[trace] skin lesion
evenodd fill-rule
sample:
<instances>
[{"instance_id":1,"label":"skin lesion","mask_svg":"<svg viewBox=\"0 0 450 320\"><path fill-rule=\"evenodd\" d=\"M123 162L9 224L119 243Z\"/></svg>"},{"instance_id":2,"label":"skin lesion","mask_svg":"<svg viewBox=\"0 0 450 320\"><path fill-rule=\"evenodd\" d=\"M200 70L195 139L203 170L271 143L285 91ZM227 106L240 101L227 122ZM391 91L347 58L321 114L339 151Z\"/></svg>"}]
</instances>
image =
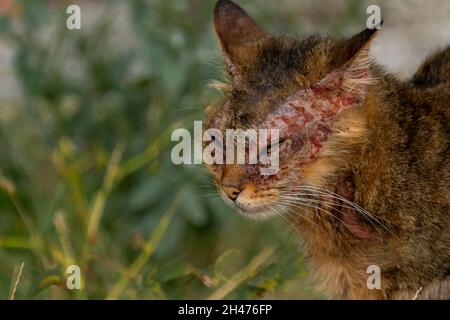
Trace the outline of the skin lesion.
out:
<instances>
[{"instance_id":1,"label":"skin lesion","mask_svg":"<svg viewBox=\"0 0 450 320\"><path fill-rule=\"evenodd\" d=\"M295 141L302 140L301 148L308 148L308 150L300 150L304 157L301 163L309 162L315 159L319 154L324 144L332 133L332 121L339 112L349 107L346 97L342 98L332 91L325 96L311 89L307 89L298 95L288 99L267 116L264 122L268 128L276 128L280 130L281 136L291 139Z\"/></svg>"}]
</instances>

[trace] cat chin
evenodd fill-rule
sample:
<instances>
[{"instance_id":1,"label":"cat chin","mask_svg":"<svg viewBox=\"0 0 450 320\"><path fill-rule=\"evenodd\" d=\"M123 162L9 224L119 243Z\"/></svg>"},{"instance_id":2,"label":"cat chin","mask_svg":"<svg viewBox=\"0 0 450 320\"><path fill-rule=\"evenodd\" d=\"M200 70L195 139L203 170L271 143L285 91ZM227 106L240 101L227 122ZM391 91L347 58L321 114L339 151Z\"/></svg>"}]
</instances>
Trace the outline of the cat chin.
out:
<instances>
[{"instance_id":1,"label":"cat chin","mask_svg":"<svg viewBox=\"0 0 450 320\"><path fill-rule=\"evenodd\" d=\"M225 203L229 205L231 207L235 209L242 215L250 219L256 220L260 220L259 221L268 219L274 216L276 214L275 213L269 210L263 209L265 208L251 207L253 208L248 207L241 203L236 203L232 201L226 196L222 190L219 190L219 193Z\"/></svg>"},{"instance_id":2,"label":"cat chin","mask_svg":"<svg viewBox=\"0 0 450 320\"><path fill-rule=\"evenodd\" d=\"M274 216L275 215L273 211L262 209L264 208L245 208L233 202L227 201L227 202L231 207L235 209L242 215L247 218L254 220L260 220L258 221L266 220Z\"/></svg>"},{"instance_id":3,"label":"cat chin","mask_svg":"<svg viewBox=\"0 0 450 320\"><path fill-rule=\"evenodd\" d=\"M243 209L238 206L234 206L239 212L239 213L247 218L260 221L262 220L266 220L274 216L275 214L271 211L270 210L258 209L247 210Z\"/></svg>"},{"instance_id":4,"label":"cat chin","mask_svg":"<svg viewBox=\"0 0 450 320\"><path fill-rule=\"evenodd\" d=\"M251 212L247 212L240 210L239 210L242 215L247 218L254 220L260 221L267 220L273 217L274 215L272 212L268 211L261 211Z\"/></svg>"}]
</instances>

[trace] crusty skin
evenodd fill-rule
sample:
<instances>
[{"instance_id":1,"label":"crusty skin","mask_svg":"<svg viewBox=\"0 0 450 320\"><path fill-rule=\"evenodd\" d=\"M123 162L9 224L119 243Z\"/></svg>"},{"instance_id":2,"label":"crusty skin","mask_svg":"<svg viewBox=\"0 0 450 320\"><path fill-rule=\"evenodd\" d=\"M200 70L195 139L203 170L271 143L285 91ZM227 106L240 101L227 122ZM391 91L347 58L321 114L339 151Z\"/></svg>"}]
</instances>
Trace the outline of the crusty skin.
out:
<instances>
[{"instance_id":1,"label":"crusty skin","mask_svg":"<svg viewBox=\"0 0 450 320\"><path fill-rule=\"evenodd\" d=\"M279 174L263 181L252 178L247 167L240 165L223 165L210 167L219 189L229 185L241 191L251 202L268 204L280 201L285 184L308 185L324 188L356 204L372 215L375 219L363 217L355 210L341 205L338 211L324 205L324 199L319 200L318 208L292 208L310 220L301 219L299 214L289 215L302 236L301 241L318 288L330 297L345 299L450 299L450 107L450 47L432 56L409 82L401 82L364 56L373 38L373 30L367 30L349 39L341 40L315 36L303 39L265 34L241 9L229 1L221 0L216 7L215 24L230 76L228 85L222 86L224 98L216 107L207 109L207 127L230 128L258 128L272 112L300 90L311 87L337 70L343 70L343 83L347 68L361 69L363 78L353 82L362 101L335 115L330 125L331 133L316 159L308 162L300 161L298 153L280 150L283 159ZM372 290L367 287L367 268L372 264L381 268L381 290ZM240 21L242 39L236 36L241 33L234 30L228 40L227 31L233 24L229 21ZM342 88L335 91L339 101Z\"/></svg>"}]
</instances>

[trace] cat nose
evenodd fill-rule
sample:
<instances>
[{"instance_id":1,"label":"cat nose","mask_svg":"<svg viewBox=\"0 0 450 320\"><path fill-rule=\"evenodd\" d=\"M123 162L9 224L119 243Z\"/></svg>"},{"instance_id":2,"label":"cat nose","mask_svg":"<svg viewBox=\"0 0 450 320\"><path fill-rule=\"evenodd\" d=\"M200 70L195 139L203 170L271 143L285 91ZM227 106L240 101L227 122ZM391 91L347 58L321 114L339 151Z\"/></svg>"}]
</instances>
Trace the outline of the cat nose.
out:
<instances>
[{"instance_id":1,"label":"cat nose","mask_svg":"<svg viewBox=\"0 0 450 320\"><path fill-rule=\"evenodd\" d=\"M234 201L236 200L238 196L241 191L240 189L233 187L222 186L222 188L224 192L230 200Z\"/></svg>"}]
</instances>

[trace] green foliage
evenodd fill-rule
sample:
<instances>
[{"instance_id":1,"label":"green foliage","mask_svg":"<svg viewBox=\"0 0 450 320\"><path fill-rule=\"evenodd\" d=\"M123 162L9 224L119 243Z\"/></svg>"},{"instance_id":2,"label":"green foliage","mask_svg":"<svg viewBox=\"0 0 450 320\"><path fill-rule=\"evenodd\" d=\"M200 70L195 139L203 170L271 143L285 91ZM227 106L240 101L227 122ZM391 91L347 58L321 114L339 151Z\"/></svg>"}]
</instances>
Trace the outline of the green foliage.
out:
<instances>
[{"instance_id":1,"label":"green foliage","mask_svg":"<svg viewBox=\"0 0 450 320\"><path fill-rule=\"evenodd\" d=\"M0 298L7 298L17 279L17 268L24 261L24 268L18 283L15 298L68 298L97 299L111 298L140 299L204 298L217 296L225 298L310 297L315 296L304 282L306 272L292 234L284 222L255 223L242 218L224 205L217 195L209 176L199 167L173 165L170 160L170 132L177 127L190 127L194 119L202 119L202 107L218 98L217 94L206 87L207 82L220 76L221 65L211 26L212 1L161 0L107 1L95 10L94 6L82 7L83 17L88 9L99 13L96 18L84 23L81 31L68 31L65 27L65 6L48 6L45 1L20 1L20 15L0 18L0 30L6 46L14 48L13 67L21 89L20 98L0 102ZM244 2L260 21L284 21L292 29L299 24L291 10L272 12L278 5L261 6L255 1ZM66 267L72 264L80 265L83 277L83 290L65 289ZM353 1L348 9L355 11Z\"/></svg>"}]
</instances>

